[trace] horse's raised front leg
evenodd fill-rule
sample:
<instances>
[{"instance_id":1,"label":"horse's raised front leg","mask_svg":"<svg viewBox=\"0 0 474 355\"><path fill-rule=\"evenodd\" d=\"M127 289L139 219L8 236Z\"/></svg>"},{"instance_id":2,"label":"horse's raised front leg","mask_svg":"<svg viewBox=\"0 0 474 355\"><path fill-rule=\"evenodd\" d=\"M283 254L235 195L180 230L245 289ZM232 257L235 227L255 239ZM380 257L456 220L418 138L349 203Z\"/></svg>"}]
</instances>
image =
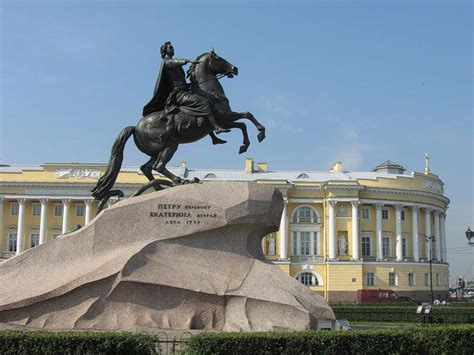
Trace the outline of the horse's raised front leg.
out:
<instances>
[{"instance_id":1,"label":"horse's raised front leg","mask_svg":"<svg viewBox=\"0 0 474 355\"><path fill-rule=\"evenodd\" d=\"M192 182L199 182L199 179L195 178L194 181L186 180L188 179L183 179L173 174L166 168L166 164L170 161L177 149L179 145L175 144L166 147L162 150L157 159L153 167L157 172L162 174L171 180L175 185L184 184Z\"/></svg>"},{"instance_id":2,"label":"horse's raised front leg","mask_svg":"<svg viewBox=\"0 0 474 355\"><path fill-rule=\"evenodd\" d=\"M239 154L246 152L250 144L250 142L247 131L247 128L245 124L240 122L226 122L224 126L227 128L238 128L242 131L243 137L243 145L240 146L239 150Z\"/></svg>"},{"instance_id":3,"label":"horse's raised front leg","mask_svg":"<svg viewBox=\"0 0 474 355\"><path fill-rule=\"evenodd\" d=\"M255 126L259 132L257 136L259 142L263 141L265 138L265 127L256 119L252 113L248 112L229 112L228 116L230 120L235 121L239 119L247 119L251 121Z\"/></svg>"}]
</instances>

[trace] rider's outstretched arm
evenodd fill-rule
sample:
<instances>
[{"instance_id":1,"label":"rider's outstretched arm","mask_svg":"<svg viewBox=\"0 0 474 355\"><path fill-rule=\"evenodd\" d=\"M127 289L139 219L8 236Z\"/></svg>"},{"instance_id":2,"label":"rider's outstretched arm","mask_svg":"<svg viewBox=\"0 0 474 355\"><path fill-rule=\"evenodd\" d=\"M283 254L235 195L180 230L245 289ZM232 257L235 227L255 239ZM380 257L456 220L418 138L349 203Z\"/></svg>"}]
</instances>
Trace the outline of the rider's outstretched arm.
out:
<instances>
[{"instance_id":1,"label":"rider's outstretched arm","mask_svg":"<svg viewBox=\"0 0 474 355\"><path fill-rule=\"evenodd\" d=\"M188 59L166 59L165 61L165 65L170 68L179 67L177 66L182 66L192 61Z\"/></svg>"}]
</instances>

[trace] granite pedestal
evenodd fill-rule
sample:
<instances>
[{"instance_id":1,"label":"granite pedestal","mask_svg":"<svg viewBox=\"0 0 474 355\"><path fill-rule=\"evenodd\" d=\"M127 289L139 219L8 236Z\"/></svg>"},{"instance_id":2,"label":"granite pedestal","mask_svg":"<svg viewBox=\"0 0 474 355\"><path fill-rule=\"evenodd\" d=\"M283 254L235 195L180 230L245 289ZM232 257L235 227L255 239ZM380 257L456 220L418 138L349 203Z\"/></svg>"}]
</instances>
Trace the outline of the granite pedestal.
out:
<instances>
[{"instance_id":1,"label":"granite pedestal","mask_svg":"<svg viewBox=\"0 0 474 355\"><path fill-rule=\"evenodd\" d=\"M120 201L100 214L84 228L28 250L20 255L0 264L0 322L40 329L97 329L124 330L142 327L165 329L202 329L220 331L244 331L299 330L315 328L317 320L335 320L333 312L322 298L266 260L262 254L261 237L277 230L280 223L283 204L281 193L271 186L252 182L208 182L180 186Z\"/></svg>"}]
</instances>

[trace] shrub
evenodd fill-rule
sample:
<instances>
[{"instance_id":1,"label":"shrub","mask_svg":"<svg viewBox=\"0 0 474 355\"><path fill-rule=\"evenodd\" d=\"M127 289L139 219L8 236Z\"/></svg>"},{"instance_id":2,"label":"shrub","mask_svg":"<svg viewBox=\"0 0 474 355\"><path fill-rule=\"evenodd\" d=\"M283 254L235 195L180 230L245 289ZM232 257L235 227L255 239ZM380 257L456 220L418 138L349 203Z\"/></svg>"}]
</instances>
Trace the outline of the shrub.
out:
<instances>
[{"instance_id":1,"label":"shrub","mask_svg":"<svg viewBox=\"0 0 474 355\"><path fill-rule=\"evenodd\" d=\"M422 322L424 316L416 313L417 306L389 306L385 305L378 307L373 306L351 305L333 305L332 307L337 319L347 319L350 321L373 321L396 322ZM474 324L474 308L468 307L433 306L431 313L431 322L440 323L470 323Z\"/></svg>"},{"instance_id":2,"label":"shrub","mask_svg":"<svg viewBox=\"0 0 474 355\"><path fill-rule=\"evenodd\" d=\"M347 332L339 331L311 331L288 333L202 333L187 340L184 354L338 354L381 354L385 353L394 354L440 354L444 353L463 354L471 354L474 347L474 340L472 336L474 326L466 325L457 325L455 326L435 326L419 327L401 330L351 331Z\"/></svg>"},{"instance_id":3,"label":"shrub","mask_svg":"<svg viewBox=\"0 0 474 355\"><path fill-rule=\"evenodd\" d=\"M8 330L6 331L0 331L0 354L83 354L158 354L157 340L153 335L112 332L59 332L37 331L16 331Z\"/></svg>"}]
</instances>

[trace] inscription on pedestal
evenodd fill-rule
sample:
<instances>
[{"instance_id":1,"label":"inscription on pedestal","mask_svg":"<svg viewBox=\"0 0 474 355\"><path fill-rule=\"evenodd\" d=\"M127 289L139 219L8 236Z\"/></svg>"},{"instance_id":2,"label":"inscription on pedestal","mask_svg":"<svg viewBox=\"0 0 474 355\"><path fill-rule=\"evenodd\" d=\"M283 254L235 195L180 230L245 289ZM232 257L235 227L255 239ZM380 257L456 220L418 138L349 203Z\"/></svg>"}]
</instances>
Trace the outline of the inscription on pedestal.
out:
<instances>
[{"instance_id":1,"label":"inscription on pedestal","mask_svg":"<svg viewBox=\"0 0 474 355\"><path fill-rule=\"evenodd\" d=\"M206 219L210 219L217 218L217 214L210 212L211 206L207 205L193 205L175 204L172 203L168 204L157 204L157 211L150 211L150 217L162 218L165 219L165 224L174 224L178 225L185 224L191 224L195 225L205 221Z\"/></svg>"}]
</instances>

